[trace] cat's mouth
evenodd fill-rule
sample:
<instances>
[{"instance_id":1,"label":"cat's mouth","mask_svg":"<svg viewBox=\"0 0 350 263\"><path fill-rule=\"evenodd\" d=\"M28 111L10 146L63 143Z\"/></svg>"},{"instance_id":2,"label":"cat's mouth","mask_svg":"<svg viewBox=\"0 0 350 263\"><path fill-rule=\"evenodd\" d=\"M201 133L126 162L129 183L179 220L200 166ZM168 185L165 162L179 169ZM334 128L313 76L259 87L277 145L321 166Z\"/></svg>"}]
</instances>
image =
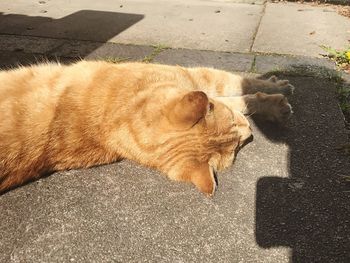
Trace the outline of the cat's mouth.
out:
<instances>
[{"instance_id":1,"label":"cat's mouth","mask_svg":"<svg viewBox=\"0 0 350 263\"><path fill-rule=\"evenodd\" d=\"M253 141L254 137L253 134L250 134L250 136L244 140L241 141L239 147L237 147L237 150L239 150L248 144Z\"/></svg>"},{"instance_id":2,"label":"cat's mouth","mask_svg":"<svg viewBox=\"0 0 350 263\"><path fill-rule=\"evenodd\" d=\"M218 186L218 182L217 173L216 169L213 169L213 175L215 183L215 187L214 192L215 192Z\"/></svg>"}]
</instances>

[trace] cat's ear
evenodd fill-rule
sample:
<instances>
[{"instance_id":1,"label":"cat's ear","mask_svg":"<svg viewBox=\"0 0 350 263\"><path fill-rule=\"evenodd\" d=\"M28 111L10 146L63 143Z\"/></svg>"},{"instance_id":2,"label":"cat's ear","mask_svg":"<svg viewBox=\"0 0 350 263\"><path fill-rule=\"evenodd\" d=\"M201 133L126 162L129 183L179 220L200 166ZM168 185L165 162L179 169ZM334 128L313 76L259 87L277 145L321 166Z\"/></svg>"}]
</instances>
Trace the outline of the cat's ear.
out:
<instances>
[{"instance_id":1,"label":"cat's ear","mask_svg":"<svg viewBox=\"0 0 350 263\"><path fill-rule=\"evenodd\" d=\"M180 100L176 101L172 106L167 112L169 121L173 124L177 126L185 129L190 128L206 115L208 109L209 101L208 97L204 92L200 91L192 91L183 96Z\"/></svg>"}]
</instances>

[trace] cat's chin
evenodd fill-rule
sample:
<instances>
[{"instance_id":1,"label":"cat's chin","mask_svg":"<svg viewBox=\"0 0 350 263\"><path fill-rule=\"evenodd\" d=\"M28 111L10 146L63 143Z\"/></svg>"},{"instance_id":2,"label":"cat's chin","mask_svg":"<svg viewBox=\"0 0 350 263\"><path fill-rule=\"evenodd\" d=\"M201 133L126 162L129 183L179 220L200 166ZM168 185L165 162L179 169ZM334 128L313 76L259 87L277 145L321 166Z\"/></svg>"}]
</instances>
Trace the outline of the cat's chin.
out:
<instances>
[{"instance_id":1,"label":"cat's chin","mask_svg":"<svg viewBox=\"0 0 350 263\"><path fill-rule=\"evenodd\" d=\"M215 172L224 170L225 169L229 167L233 164L236 154L234 150L231 154L222 155L218 156L214 156L210 159L208 163L212 167Z\"/></svg>"},{"instance_id":2,"label":"cat's chin","mask_svg":"<svg viewBox=\"0 0 350 263\"><path fill-rule=\"evenodd\" d=\"M251 135L243 141L242 142L239 146L240 147L236 147L231 154L220 155L218 154L211 157L208 163L213 168L214 172L221 171L231 166L234 162L236 156L240 149L241 149L251 142L253 141L253 135Z\"/></svg>"}]
</instances>

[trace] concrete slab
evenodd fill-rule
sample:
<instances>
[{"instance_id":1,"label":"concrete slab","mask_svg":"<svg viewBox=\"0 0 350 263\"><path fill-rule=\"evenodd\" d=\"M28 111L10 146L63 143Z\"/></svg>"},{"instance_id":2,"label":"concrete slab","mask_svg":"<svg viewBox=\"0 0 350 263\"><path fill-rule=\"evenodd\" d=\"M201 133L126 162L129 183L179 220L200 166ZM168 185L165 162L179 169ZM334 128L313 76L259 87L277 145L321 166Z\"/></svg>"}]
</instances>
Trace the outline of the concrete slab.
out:
<instances>
[{"instance_id":1,"label":"concrete slab","mask_svg":"<svg viewBox=\"0 0 350 263\"><path fill-rule=\"evenodd\" d=\"M350 20L340 15L332 8L323 6L320 7L303 4L289 3L267 3L264 16L263 17L253 47L253 51L258 52L262 52L282 54L290 54L316 57L325 53L319 46L326 45L336 48L341 49L346 47L350 38Z\"/></svg>"},{"instance_id":2,"label":"concrete slab","mask_svg":"<svg viewBox=\"0 0 350 263\"><path fill-rule=\"evenodd\" d=\"M151 54L154 49L153 47L147 46L128 45L111 43L105 43L88 41L74 40L58 39L38 37L7 35L0 35L0 52L7 54L10 52L18 52L18 54L24 53L29 54L34 54L46 58L66 58L77 59L81 58L90 59L103 59L116 58L125 59L135 61L141 61L146 56Z\"/></svg>"},{"instance_id":3,"label":"concrete slab","mask_svg":"<svg viewBox=\"0 0 350 263\"><path fill-rule=\"evenodd\" d=\"M0 35L0 51L18 51L26 53L33 53L44 54L48 53L52 50L57 48L63 44L65 40L45 38L31 37L30 36L26 37L14 35Z\"/></svg>"},{"instance_id":4,"label":"concrete slab","mask_svg":"<svg viewBox=\"0 0 350 263\"><path fill-rule=\"evenodd\" d=\"M154 62L159 63L177 65L193 67L198 66L203 66L212 67L229 71L241 71L245 72L250 71L253 61L255 55L249 54L230 53L224 52L202 51L195 50L181 49L168 49L160 53L154 60Z\"/></svg>"},{"instance_id":5,"label":"concrete slab","mask_svg":"<svg viewBox=\"0 0 350 263\"><path fill-rule=\"evenodd\" d=\"M132 61L141 61L147 56L151 55L155 47L136 45L128 45L112 43L104 43L88 41L58 39L35 37L5 35L0 35L0 57L3 57L4 66L10 62L11 66L20 63L28 64L47 59L52 60L63 59L70 61L82 58L87 59L117 59ZM250 72L254 58L254 54L247 54L223 52L205 51L182 49L166 49L154 57L153 62L158 63L187 66L204 66L213 67L229 71L244 72Z\"/></svg>"},{"instance_id":6,"label":"concrete slab","mask_svg":"<svg viewBox=\"0 0 350 263\"><path fill-rule=\"evenodd\" d=\"M253 4L257 4L260 5L264 4L267 0L216 0L214 1L221 2L219 1L223 2L236 3ZM207 0L202 0L205 1Z\"/></svg>"},{"instance_id":7,"label":"concrete slab","mask_svg":"<svg viewBox=\"0 0 350 263\"><path fill-rule=\"evenodd\" d=\"M54 50L49 53L50 56L67 57L79 57L87 59L118 59L136 61L140 61L146 56L152 53L154 48L148 46L128 45L112 43L104 43L85 41L73 40L75 41L65 41L61 46Z\"/></svg>"},{"instance_id":8,"label":"concrete slab","mask_svg":"<svg viewBox=\"0 0 350 263\"><path fill-rule=\"evenodd\" d=\"M297 87L295 95L291 100L295 113L287 128L281 129L252 120L254 141L241 150L233 167L219 174L219 190L213 199L207 199L190 185L172 182L156 172L127 161L89 169L61 172L9 192L0 197L0 262L119 262L311 262L346 262L348 258L349 230L349 192L342 176L348 175L350 168L350 159L334 149L347 141L347 135L337 103L334 83L319 79L297 77L290 80Z\"/></svg>"},{"instance_id":9,"label":"concrete slab","mask_svg":"<svg viewBox=\"0 0 350 263\"><path fill-rule=\"evenodd\" d=\"M71 63L77 61L79 58L52 57L46 55L40 54L30 53L26 53L19 51L12 51L14 52L8 51L0 51L0 69L9 69L20 66L25 66L34 64L48 62L46 61L59 62L65 64Z\"/></svg>"},{"instance_id":10,"label":"concrete slab","mask_svg":"<svg viewBox=\"0 0 350 263\"><path fill-rule=\"evenodd\" d=\"M264 74L273 71L286 71L294 69L297 67L322 68L330 70L336 70L335 63L327 59L314 58L310 57L294 57L288 56L266 55L257 55L255 58L255 62L254 71L258 73Z\"/></svg>"},{"instance_id":11,"label":"concrete slab","mask_svg":"<svg viewBox=\"0 0 350 263\"><path fill-rule=\"evenodd\" d=\"M1 51L0 54L0 68L3 69L8 69L19 66L20 65L28 65L41 61L45 60L44 56L40 54L31 54L20 52L14 52L8 51L10 52L5 52Z\"/></svg>"},{"instance_id":12,"label":"concrete slab","mask_svg":"<svg viewBox=\"0 0 350 263\"><path fill-rule=\"evenodd\" d=\"M163 1L146 0L118 1L111 0L101 1L88 1L78 0L73 2L69 0L46 1L26 0L17 1L3 0L0 4L0 10L4 10L0 17L0 34L11 34L80 40L87 40L99 42L112 42L128 44L151 45L164 44L171 47L212 50L249 52L263 8L263 5L240 4L218 1L201 1L197 0Z\"/></svg>"}]
</instances>

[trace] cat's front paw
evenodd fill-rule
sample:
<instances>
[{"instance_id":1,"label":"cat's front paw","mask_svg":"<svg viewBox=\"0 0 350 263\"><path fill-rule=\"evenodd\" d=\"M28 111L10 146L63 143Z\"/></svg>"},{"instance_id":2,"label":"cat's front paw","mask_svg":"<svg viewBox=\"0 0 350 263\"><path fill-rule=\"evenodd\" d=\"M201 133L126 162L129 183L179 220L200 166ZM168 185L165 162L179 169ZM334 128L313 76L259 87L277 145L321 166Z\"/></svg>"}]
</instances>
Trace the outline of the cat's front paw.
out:
<instances>
[{"instance_id":1,"label":"cat's front paw","mask_svg":"<svg viewBox=\"0 0 350 263\"><path fill-rule=\"evenodd\" d=\"M292 107L291 106L288 102L287 98L283 95L281 94L277 94L269 95L262 93L256 93L257 97L260 103L260 110L256 113L259 115L264 119L270 121L277 122L283 124L284 124L289 120L293 113Z\"/></svg>"},{"instance_id":2,"label":"cat's front paw","mask_svg":"<svg viewBox=\"0 0 350 263\"><path fill-rule=\"evenodd\" d=\"M289 83L289 80L280 80L274 75L267 80L273 83L279 89L280 93L286 96L290 96L294 94L295 87Z\"/></svg>"}]
</instances>

